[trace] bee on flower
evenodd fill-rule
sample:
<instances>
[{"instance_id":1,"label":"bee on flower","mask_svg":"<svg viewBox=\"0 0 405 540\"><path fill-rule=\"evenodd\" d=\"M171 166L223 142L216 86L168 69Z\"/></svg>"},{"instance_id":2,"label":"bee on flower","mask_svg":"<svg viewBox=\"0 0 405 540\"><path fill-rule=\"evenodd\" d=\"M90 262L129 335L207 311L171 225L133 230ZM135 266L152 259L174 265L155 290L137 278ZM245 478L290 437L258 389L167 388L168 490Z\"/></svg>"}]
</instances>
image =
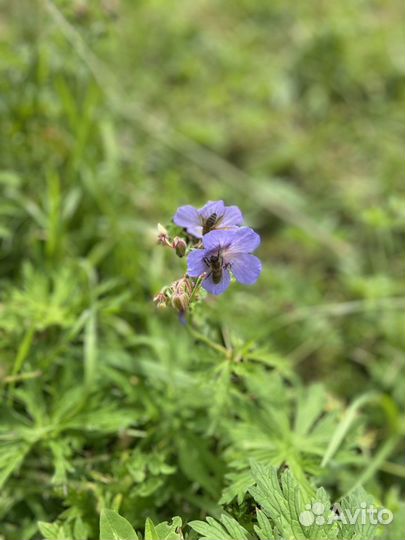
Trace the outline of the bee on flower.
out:
<instances>
[{"instance_id":1,"label":"bee on flower","mask_svg":"<svg viewBox=\"0 0 405 540\"><path fill-rule=\"evenodd\" d=\"M226 291L231 283L231 272L237 281L245 285L253 285L259 277L262 270L261 261L251 253L256 250L260 243L260 236L247 226L239 229L227 231L212 231L203 236L203 249L194 251L189 254L187 274L192 277L206 276L202 282L202 287L211 294L218 295Z\"/></svg>"},{"instance_id":2,"label":"bee on flower","mask_svg":"<svg viewBox=\"0 0 405 540\"><path fill-rule=\"evenodd\" d=\"M183 237L177 228L172 241L168 230L173 230L173 224L167 228L160 225L158 229L158 243L174 250L179 257L187 257L187 272L182 278L163 288L164 293L160 293L153 298L158 307L170 305L178 311L183 322L186 315L202 297L200 293L202 289L213 295L219 295L225 292L230 285L232 276L241 284L251 285L257 282L262 270L261 260L252 253L260 246L260 236L252 229L243 225L243 214L237 206L227 206L221 201L210 201L200 209L187 205L178 208L173 218L174 224L184 230ZM190 236L197 240L190 239Z\"/></svg>"},{"instance_id":3,"label":"bee on flower","mask_svg":"<svg viewBox=\"0 0 405 540\"><path fill-rule=\"evenodd\" d=\"M237 206L226 206L221 199L220 201L210 201L200 209L198 209L190 205L181 206L177 211L173 219L174 223L180 227L184 228L189 234L197 238L201 238L206 234L214 230L229 230L237 228L243 224L243 216L240 210Z\"/></svg>"}]
</instances>

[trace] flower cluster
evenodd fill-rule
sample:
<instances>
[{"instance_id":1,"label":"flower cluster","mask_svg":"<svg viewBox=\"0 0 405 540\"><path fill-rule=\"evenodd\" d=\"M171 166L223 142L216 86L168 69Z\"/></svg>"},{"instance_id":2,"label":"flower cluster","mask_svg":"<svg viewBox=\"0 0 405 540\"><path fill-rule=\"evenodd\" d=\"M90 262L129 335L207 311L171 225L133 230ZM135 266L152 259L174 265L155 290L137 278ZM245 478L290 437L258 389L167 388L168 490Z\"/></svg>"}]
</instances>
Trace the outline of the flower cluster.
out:
<instances>
[{"instance_id":1,"label":"flower cluster","mask_svg":"<svg viewBox=\"0 0 405 540\"><path fill-rule=\"evenodd\" d=\"M158 225L158 243L175 250L178 256L182 257L187 255L187 271L183 278L164 288L154 299L159 307L164 307L170 303L175 308L183 315L188 311L192 303L200 298L200 291L201 287L213 295L219 295L226 291L231 282L231 274L238 281L246 286L256 283L262 269L261 261L252 254L258 247L260 243L260 236L249 227L243 226L243 216L238 206L225 206L224 201L210 201L202 208L198 209L190 205L183 206L178 209L173 218L174 224L182 229L172 240L167 229Z\"/></svg>"}]
</instances>

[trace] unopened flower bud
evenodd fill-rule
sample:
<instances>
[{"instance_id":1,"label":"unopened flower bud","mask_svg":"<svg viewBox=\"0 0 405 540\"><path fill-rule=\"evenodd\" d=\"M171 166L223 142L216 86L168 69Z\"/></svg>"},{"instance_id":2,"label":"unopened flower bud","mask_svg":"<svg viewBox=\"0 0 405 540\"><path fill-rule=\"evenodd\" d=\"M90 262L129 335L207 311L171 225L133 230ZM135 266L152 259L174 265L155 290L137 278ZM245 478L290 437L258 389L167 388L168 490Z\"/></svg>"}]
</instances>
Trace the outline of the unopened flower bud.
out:
<instances>
[{"instance_id":1,"label":"unopened flower bud","mask_svg":"<svg viewBox=\"0 0 405 540\"><path fill-rule=\"evenodd\" d=\"M179 294L174 294L171 301L174 308L178 310L179 312L183 313L187 311L189 303L189 296L185 293L181 293Z\"/></svg>"},{"instance_id":2,"label":"unopened flower bud","mask_svg":"<svg viewBox=\"0 0 405 540\"><path fill-rule=\"evenodd\" d=\"M185 240L179 237L175 237L172 244L174 249L175 249L177 256L182 257L185 255L187 247Z\"/></svg>"},{"instance_id":3,"label":"unopened flower bud","mask_svg":"<svg viewBox=\"0 0 405 540\"><path fill-rule=\"evenodd\" d=\"M153 301L156 305L158 309L163 309L167 307L168 299L166 295L164 293L160 292L153 298Z\"/></svg>"}]
</instances>

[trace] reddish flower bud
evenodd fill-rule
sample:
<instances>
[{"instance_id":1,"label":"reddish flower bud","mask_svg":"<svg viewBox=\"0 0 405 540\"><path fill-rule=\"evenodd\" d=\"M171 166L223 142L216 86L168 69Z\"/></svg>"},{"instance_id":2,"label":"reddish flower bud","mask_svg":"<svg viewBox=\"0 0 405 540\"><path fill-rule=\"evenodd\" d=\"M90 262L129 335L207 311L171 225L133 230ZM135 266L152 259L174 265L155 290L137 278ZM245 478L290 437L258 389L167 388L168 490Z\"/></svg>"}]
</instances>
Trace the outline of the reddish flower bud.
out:
<instances>
[{"instance_id":1,"label":"reddish flower bud","mask_svg":"<svg viewBox=\"0 0 405 540\"><path fill-rule=\"evenodd\" d=\"M153 301L156 305L158 309L163 309L167 307L168 299L168 298L164 293L160 292L161 293L156 294L154 298L153 297Z\"/></svg>"},{"instance_id":2,"label":"reddish flower bud","mask_svg":"<svg viewBox=\"0 0 405 540\"><path fill-rule=\"evenodd\" d=\"M174 294L171 301L174 308L178 310L179 312L183 313L187 311L189 303L189 296L185 293L181 293L179 294Z\"/></svg>"},{"instance_id":3,"label":"reddish flower bud","mask_svg":"<svg viewBox=\"0 0 405 540\"><path fill-rule=\"evenodd\" d=\"M179 257L183 257L185 255L187 247L187 244L184 239L183 239L179 237L175 237L172 245L176 252L176 253Z\"/></svg>"}]
</instances>

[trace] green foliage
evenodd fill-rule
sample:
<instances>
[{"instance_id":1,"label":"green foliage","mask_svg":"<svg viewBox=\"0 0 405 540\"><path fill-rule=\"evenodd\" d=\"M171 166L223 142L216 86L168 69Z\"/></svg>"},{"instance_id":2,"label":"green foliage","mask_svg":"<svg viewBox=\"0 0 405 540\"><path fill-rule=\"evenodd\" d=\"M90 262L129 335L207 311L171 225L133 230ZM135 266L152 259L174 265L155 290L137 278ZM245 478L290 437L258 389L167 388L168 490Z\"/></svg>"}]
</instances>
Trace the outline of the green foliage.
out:
<instances>
[{"instance_id":1,"label":"green foliage","mask_svg":"<svg viewBox=\"0 0 405 540\"><path fill-rule=\"evenodd\" d=\"M329 496L323 488L319 488L313 496L309 497L288 469L279 474L279 470L273 467L265 467L252 461L251 470L254 484L249 491L253 499L248 503L256 505L254 518L244 517L245 521L249 519L244 526L229 514L221 513L219 520L208 516L205 521L196 520L188 523L188 527L197 532L199 540L272 540L279 538L294 540L372 540L385 529L381 526L379 531L377 526L370 523L363 523L361 519L352 519L361 508L373 506L373 500L362 488L340 501L341 517L333 510ZM114 510L104 509L100 515L100 540L138 540L137 534L129 522ZM186 526L182 528L182 521L180 517L174 517L170 523L164 522L155 525L150 518L146 518L143 540L180 540L184 538L195 538ZM78 532L83 530L83 534L88 534L75 523L73 528L63 523L49 523L39 522L39 529L46 540L62 538L61 534L66 534L65 538L79 539ZM309 522L307 517L303 517L314 504L322 506L322 511L316 510L317 521Z\"/></svg>"},{"instance_id":2,"label":"green foliage","mask_svg":"<svg viewBox=\"0 0 405 540\"><path fill-rule=\"evenodd\" d=\"M336 520L331 508L331 501L323 488L319 488L313 496L309 497L289 471L285 471L279 476L277 468L267 468L253 462L251 473L255 483L249 490L255 502L261 508L256 508L256 519L252 527L260 540L272 540L276 538L303 540L341 539L348 540L370 540L375 537L376 527L369 523L362 525L360 518L352 525L346 520ZM202 535L199 540L232 540L236 539L247 540L253 537L234 519L223 514L219 522L209 517L206 522L197 521L189 523L191 527ZM361 508L360 504L372 504L372 499L362 490L358 490L356 493L342 500L340 506L345 511L354 511ZM315 522L310 525L301 518L313 502L323 506L322 512L317 512L317 519L322 518L322 525Z\"/></svg>"},{"instance_id":3,"label":"green foliage","mask_svg":"<svg viewBox=\"0 0 405 540\"><path fill-rule=\"evenodd\" d=\"M337 410L325 415L324 411L326 395L323 386L314 385L298 392L298 397L293 404L286 390L280 393L282 386L276 377L272 384L268 385L266 391L271 393L271 400L263 395L247 407L240 408L240 421L234 421L230 427L231 444L227 452L232 466L242 472L229 474L232 482L223 495L222 502L229 502L236 495L241 499L245 491L253 481L251 475L244 473L247 466L245 455L264 463L279 467L284 464L288 465L310 494L312 490L306 479L305 473L323 475L320 469L321 459L337 426ZM348 463L353 456L353 442L346 438L346 445L336 457L335 467L340 460Z\"/></svg>"},{"instance_id":4,"label":"green foliage","mask_svg":"<svg viewBox=\"0 0 405 540\"><path fill-rule=\"evenodd\" d=\"M128 521L113 510L104 509L100 515L100 540L138 540L137 535Z\"/></svg>"},{"instance_id":5,"label":"green foliage","mask_svg":"<svg viewBox=\"0 0 405 540\"><path fill-rule=\"evenodd\" d=\"M380 539L398 539L404 513L403 419L403 202L403 66L399 2L329 2L322 5L284 0L228 3L209 0L190 2L23 0L0 3L0 537L9 540L47 538L97 539L102 518L102 536L190 538L213 535L268 538L291 537L372 538L374 531L335 524L325 529L300 528L296 516L309 500L343 500L354 508L366 492L396 515L393 523L376 531ZM217 199L241 206L248 224L260 232L263 275L252 289L236 285L222 298L207 297L185 327L170 313L156 311L151 300L155 292L182 272L183 264L155 244L155 224L169 222L177 206Z\"/></svg>"}]
</instances>

